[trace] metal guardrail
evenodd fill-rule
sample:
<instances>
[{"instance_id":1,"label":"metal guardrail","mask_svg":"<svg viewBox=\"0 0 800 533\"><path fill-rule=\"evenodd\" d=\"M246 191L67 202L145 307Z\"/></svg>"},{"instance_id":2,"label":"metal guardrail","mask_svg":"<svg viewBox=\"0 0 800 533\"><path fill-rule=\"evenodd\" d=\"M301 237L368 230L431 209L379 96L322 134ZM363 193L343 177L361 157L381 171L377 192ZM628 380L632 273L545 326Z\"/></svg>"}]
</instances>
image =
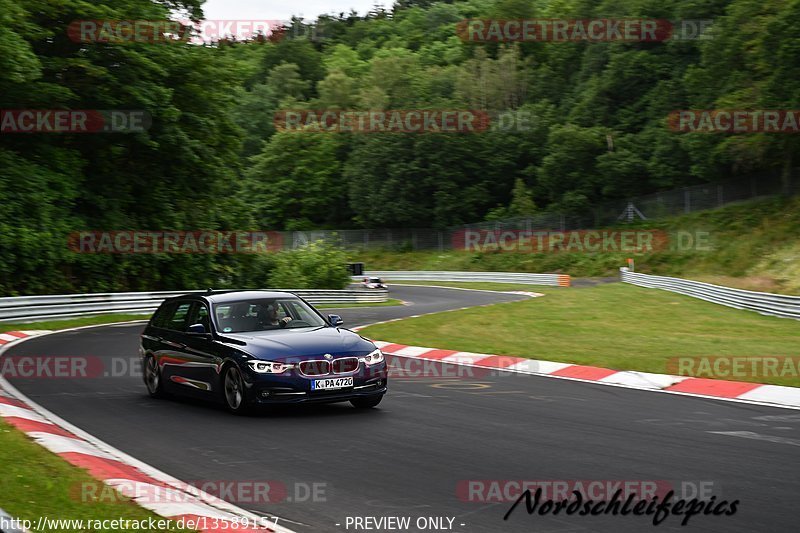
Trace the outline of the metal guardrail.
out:
<instances>
[{"instance_id":1,"label":"metal guardrail","mask_svg":"<svg viewBox=\"0 0 800 533\"><path fill-rule=\"evenodd\" d=\"M91 316L116 313L135 314L150 314L167 298L180 295L206 292L199 290L193 291L142 292L30 296L0 298L0 322L18 321L27 322L50 319ZM331 304L368 303L379 303L388 301L388 290L343 290L273 289L291 292L305 299L314 305Z\"/></svg>"},{"instance_id":2,"label":"metal guardrail","mask_svg":"<svg viewBox=\"0 0 800 533\"><path fill-rule=\"evenodd\" d=\"M369 271L360 276L353 276L353 281L360 281L365 277L379 277L389 282L393 280L410 281L410 280L429 281L483 282L563 286L570 286L570 276L561 274L544 274L501 272L470 272L448 271Z\"/></svg>"},{"instance_id":3,"label":"metal guardrail","mask_svg":"<svg viewBox=\"0 0 800 533\"><path fill-rule=\"evenodd\" d=\"M630 272L627 267L621 267L621 281L644 287L661 289L686 295L734 308L754 311L761 314L796 319L800 320L800 296L792 296L743 290L696 281Z\"/></svg>"}]
</instances>

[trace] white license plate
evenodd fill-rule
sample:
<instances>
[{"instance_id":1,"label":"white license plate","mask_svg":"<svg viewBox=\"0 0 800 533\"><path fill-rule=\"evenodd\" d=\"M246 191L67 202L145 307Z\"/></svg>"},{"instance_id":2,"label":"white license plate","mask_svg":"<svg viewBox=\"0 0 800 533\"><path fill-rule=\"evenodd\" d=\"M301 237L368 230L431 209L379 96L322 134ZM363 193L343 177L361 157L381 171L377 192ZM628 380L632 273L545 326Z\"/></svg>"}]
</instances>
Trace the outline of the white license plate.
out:
<instances>
[{"instance_id":1,"label":"white license plate","mask_svg":"<svg viewBox=\"0 0 800 533\"><path fill-rule=\"evenodd\" d=\"M311 381L311 390L326 390L344 388L353 386L353 377L332 378L315 380Z\"/></svg>"}]
</instances>

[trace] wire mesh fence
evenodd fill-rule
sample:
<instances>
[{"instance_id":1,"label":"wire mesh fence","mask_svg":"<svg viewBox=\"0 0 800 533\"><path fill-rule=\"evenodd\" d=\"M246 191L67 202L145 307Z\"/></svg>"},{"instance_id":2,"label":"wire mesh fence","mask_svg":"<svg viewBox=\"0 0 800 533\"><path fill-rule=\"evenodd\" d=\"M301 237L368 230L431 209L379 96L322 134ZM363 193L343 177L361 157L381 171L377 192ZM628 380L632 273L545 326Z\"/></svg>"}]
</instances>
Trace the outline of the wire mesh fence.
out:
<instances>
[{"instance_id":1,"label":"wire mesh fence","mask_svg":"<svg viewBox=\"0 0 800 533\"><path fill-rule=\"evenodd\" d=\"M778 195L783 193L800 194L800 179L787 187L778 174L763 174L731 182L721 182L709 183L599 204L583 213L573 214L554 212L544 212L528 217L479 222L440 230L427 228L375 229L299 231L283 233L284 248L295 248L316 240L326 240L348 249L382 249L402 251L429 250L443 251L461 247L464 241L463 235L466 230L495 231L499 232L511 230L532 232L551 231L565 231L603 227L638 220L652 220L720 207L739 201Z\"/></svg>"}]
</instances>

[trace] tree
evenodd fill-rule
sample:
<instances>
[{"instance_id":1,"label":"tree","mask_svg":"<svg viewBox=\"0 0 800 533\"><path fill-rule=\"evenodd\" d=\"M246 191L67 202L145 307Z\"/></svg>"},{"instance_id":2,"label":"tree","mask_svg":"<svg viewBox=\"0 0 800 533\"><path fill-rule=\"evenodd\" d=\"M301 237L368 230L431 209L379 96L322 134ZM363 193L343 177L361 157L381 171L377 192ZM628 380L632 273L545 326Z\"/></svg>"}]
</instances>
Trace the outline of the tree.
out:
<instances>
[{"instance_id":1,"label":"tree","mask_svg":"<svg viewBox=\"0 0 800 533\"><path fill-rule=\"evenodd\" d=\"M508 209L510 216L523 217L531 216L536 213L537 207L532 197L532 193L521 178L517 178L512 193L512 199Z\"/></svg>"},{"instance_id":2,"label":"tree","mask_svg":"<svg viewBox=\"0 0 800 533\"><path fill-rule=\"evenodd\" d=\"M275 134L259 154L252 159L250 168L244 173L247 183L245 191L251 205L255 207L255 218L260 227L270 229L310 229L314 227L348 225L348 211L346 205L346 188L341 182L342 137L335 133L296 131L288 131Z\"/></svg>"},{"instance_id":3,"label":"tree","mask_svg":"<svg viewBox=\"0 0 800 533\"><path fill-rule=\"evenodd\" d=\"M357 105L358 97L356 89L358 85L358 81L350 77L344 72L340 70L332 70L318 85L319 97L318 101L321 108L346 109L352 109Z\"/></svg>"},{"instance_id":4,"label":"tree","mask_svg":"<svg viewBox=\"0 0 800 533\"><path fill-rule=\"evenodd\" d=\"M543 159L538 171L538 186L550 201L561 207L569 206L571 210L582 209L581 205L600 198L600 189L601 185L596 168L597 158L607 151L606 131L601 128L584 128L572 125L555 126L551 131L548 140L550 151Z\"/></svg>"},{"instance_id":5,"label":"tree","mask_svg":"<svg viewBox=\"0 0 800 533\"><path fill-rule=\"evenodd\" d=\"M299 65L292 63L282 62L270 70L267 80L266 85L270 92L278 102L288 99L293 100L302 99L307 93L311 83L301 77Z\"/></svg>"}]
</instances>

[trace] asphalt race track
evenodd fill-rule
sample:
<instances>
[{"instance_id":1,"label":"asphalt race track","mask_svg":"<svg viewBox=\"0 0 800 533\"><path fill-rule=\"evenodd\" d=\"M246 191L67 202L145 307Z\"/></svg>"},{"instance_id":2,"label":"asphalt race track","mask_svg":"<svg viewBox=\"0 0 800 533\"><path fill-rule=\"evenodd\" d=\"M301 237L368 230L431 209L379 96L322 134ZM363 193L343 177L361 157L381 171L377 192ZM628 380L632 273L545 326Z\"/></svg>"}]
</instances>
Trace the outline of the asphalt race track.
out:
<instances>
[{"instance_id":1,"label":"asphalt race track","mask_svg":"<svg viewBox=\"0 0 800 533\"><path fill-rule=\"evenodd\" d=\"M6 355L97 356L107 361L106 376L89 379L11 379L11 383L36 402L115 447L184 481L228 480L245 482L272 480L272 487L285 487L287 499L273 503L234 501L242 507L287 520L282 524L299 531L368 531L346 526L347 517L411 516L412 532L417 517L454 517L453 531L464 532L703 531L797 531L796 499L800 494L800 411L655 393L541 377L504 374L443 377L394 378L380 408L360 412L345 404L288 409L246 417L234 417L215 405L148 398L135 363L141 324L99 327L36 338L13 347ZM487 503L468 501L467 480L521 480L562 480L655 481L660 485L712 488L717 500L740 501L734 516L696 515L682 528L681 517L669 516L657 527L648 516L527 515L522 503L507 521L502 520L512 501ZM340 310L348 326L405 316L522 298L516 295L429 288L393 286L390 295L415 305Z\"/></svg>"}]
</instances>

